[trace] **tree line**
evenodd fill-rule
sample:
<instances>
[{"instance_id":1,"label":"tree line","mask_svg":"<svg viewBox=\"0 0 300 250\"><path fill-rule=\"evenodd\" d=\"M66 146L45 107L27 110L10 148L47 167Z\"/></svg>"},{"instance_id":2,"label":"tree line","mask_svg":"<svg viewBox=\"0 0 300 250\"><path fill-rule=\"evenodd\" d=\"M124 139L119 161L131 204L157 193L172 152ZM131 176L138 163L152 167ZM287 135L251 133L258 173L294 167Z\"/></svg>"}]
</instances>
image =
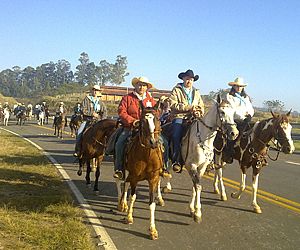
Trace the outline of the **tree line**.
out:
<instances>
[{"instance_id":1,"label":"tree line","mask_svg":"<svg viewBox=\"0 0 300 250\"><path fill-rule=\"evenodd\" d=\"M22 70L20 66L15 66L10 69L5 69L0 72L0 91L3 95L22 98L30 98L42 95L49 95L73 92L75 88L79 90L88 85L92 85L96 83L102 86L108 84L119 85L125 82L125 77L129 75L127 71L127 57L118 55L114 63L110 63L105 60L101 60L98 65L91 61L90 60L88 55L86 52L81 52L79 62L74 73L71 69L71 64L65 59L60 60L56 63L53 62L45 63L35 68L28 66Z\"/></svg>"}]
</instances>

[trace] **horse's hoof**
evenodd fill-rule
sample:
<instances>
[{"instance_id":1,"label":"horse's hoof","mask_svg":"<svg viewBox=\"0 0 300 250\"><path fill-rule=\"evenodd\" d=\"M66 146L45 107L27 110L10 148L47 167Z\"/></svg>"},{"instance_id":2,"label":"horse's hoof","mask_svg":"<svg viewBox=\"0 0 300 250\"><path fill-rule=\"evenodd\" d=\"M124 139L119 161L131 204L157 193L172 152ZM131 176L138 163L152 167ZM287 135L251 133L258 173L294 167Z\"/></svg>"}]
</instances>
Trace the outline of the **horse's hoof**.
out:
<instances>
[{"instance_id":1,"label":"horse's hoof","mask_svg":"<svg viewBox=\"0 0 300 250\"><path fill-rule=\"evenodd\" d=\"M162 193L169 193L173 190L172 189L165 186L164 188L163 186Z\"/></svg>"},{"instance_id":2,"label":"horse's hoof","mask_svg":"<svg viewBox=\"0 0 300 250\"><path fill-rule=\"evenodd\" d=\"M240 196L236 193L231 193L231 197L235 199L240 199Z\"/></svg>"},{"instance_id":3,"label":"horse's hoof","mask_svg":"<svg viewBox=\"0 0 300 250\"><path fill-rule=\"evenodd\" d=\"M94 190L96 196L98 196L100 194L99 190Z\"/></svg>"},{"instance_id":4,"label":"horse's hoof","mask_svg":"<svg viewBox=\"0 0 300 250\"><path fill-rule=\"evenodd\" d=\"M78 176L81 176L82 174L82 170L78 170L77 173Z\"/></svg>"},{"instance_id":5,"label":"horse's hoof","mask_svg":"<svg viewBox=\"0 0 300 250\"><path fill-rule=\"evenodd\" d=\"M157 198L157 204L160 206L164 207L165 205L165 200L164 202L163 198Z\"/></svg>"},{"instance_id":6,"label":"horse's hoof","mask_svg":"<svg viewBox=\"0 0 300 250\"><path fill-rule=\"evenodd\" d=\"M157 240L158 238L158 232L155 228L153 229L148 230L150 231L150 239L153 240Z\"/></svg>"},{"instance_id":7,"label":"horse's hoof","mask_svg":"<svg viewBox=\"0 0 300 250\"><path fill-rule=\"evenodd\" d=\"M220 193L219 189L214 189L214 194L220 194Z\"/></svg>"},{"instance_id":8,"label":"horse's hoof","mask_svg":"<svg viewBox=\"0 0 300 250\"><path fill-rule=\"evenodd\" d=\"M126 224L133 224L133 217L127 217L125 220Z\"/></svg>"},{"instance_id":9,"label":"horse's hoof","mask_svg":"<svg viewBox=\"0 0 300 250\"><path fill-rule=\"evenodd\" d=\"M262 213L262 211L260 207L254 207L254 209L253 209L255 213L260 214Z\"/></svg>"},{"instance_id":10,"label":"horse's hoof","mask_svg":"<svg viewBox=\"0 0 300 250\"><path fill-rule=\"evenodd\" d=\"M227 201L228 199L227 200L227 195L225 194L226 195L221 195L221 200L223 201Z\"/></svg>"},{"instance_id":11,"label":"horse's hoof","mask_svg":"<svg viewBox=\"0 0 300 250\"><path fill-rule=\"evenodd\" d=\"M86 184L87 188L91 188L91 183L88 183Z\"/></svg>"},{"instance_id":12,"label":"horse's hoof","mask_svg":"<svg viewBox=\"0 0 300 250\"><path fill-rule=\"evenodd\" d=\"M193 218L196 223L201 223L202 221L202 217L201 216L197 216L195 213Z\"/></svg>"}]
</instances>

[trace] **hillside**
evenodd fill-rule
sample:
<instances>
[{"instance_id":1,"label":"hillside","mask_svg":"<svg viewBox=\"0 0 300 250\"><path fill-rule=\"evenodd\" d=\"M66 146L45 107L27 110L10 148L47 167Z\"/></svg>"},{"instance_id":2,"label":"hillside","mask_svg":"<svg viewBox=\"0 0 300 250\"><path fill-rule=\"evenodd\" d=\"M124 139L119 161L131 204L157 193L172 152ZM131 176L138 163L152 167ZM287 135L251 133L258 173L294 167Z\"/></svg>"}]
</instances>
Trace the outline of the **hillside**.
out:
<instances>
[{"instance_id":1,"label":"hillside","mask_svg":"<svg viewBox=\"0 0 300 250\"><path fill-rule=\"evenodd\" d=\"M10 106L11 105L12 105L16 103L17 101L16 99L12 97L8 97L4 96L0 93L0 103L2 103L2 106L4 102L8 102Z\"/></svg>"}]
</instances>

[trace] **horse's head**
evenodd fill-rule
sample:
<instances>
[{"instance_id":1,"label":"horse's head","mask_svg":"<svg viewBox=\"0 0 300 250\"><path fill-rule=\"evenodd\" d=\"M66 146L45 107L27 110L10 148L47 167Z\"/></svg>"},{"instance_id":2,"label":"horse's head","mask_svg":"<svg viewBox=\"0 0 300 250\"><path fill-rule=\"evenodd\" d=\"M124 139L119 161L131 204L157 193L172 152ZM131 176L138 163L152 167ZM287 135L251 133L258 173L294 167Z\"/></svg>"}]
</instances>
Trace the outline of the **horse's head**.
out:
<instances>
[{"instance_id":1,"label":"horse's head","mask_svg":"<svg viewBox=\"0 0 300 250\"><path fill-rule=\"evenodd\" d=\"M226 133L229 140L235 140L239 134L236 124L234 121L234 114L235 110L233 106L229 100L225 99L221 99L220 95L218 95L217 100L215 104L216 105L217 117L217 124L220 129L225 133Z\"/></svg>"},{"instance_id":2,"label":"horse's head","mask_svg":"<svg viewBox=\"0 0 300 250\"><path fill-rule=\"evenodd\" d=\"M147 147L156 148L158 145L161 131L160 122L158 116L158 108L160 104L158 101L157 104L153 107L144 107L141 102L140 104L141 110L141 117L139 125L139 131L140 139L142 144Z\"/></svg>"},{"instance_id":3,"label":"horse's head","mask_svg":"<svg viewBox=\"0 0 300 250\"><path fill-rule=\"evenodd\" d=\"M295 149L293 141L291 136L292 128L291 124L289 122L290 110L287 114L281 115L274 114L271 110L272 118L274 126L273 127L273 136L280 145L281 149L281 151L285 153L285 154L289 154L293 153Z\"/></svg>"}]
</instances>

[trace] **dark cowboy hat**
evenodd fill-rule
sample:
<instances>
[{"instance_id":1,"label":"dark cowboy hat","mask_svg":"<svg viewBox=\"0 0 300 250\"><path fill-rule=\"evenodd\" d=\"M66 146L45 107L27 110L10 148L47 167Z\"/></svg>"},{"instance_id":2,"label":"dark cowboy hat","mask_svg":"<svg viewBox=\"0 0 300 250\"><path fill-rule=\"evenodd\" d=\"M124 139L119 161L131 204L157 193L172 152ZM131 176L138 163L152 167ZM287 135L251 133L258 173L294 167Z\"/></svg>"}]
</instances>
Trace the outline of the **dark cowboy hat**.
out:
<instances>
[{"instance_id":1,"label":"dark cowboy hat","mask_svg":"<svg viewBox=\"0 0 300 250\"><path fill-rule=\"evenodd\" d=\"M187 76L195 79L193 80L196 81L199 79L199 75L194 75L194 72L193 71L189 69L190 70L185 71L187 72L182 72L178 75L178 79L179 78L183 80L183 78Z\"/></svg>"}]
</instances>

